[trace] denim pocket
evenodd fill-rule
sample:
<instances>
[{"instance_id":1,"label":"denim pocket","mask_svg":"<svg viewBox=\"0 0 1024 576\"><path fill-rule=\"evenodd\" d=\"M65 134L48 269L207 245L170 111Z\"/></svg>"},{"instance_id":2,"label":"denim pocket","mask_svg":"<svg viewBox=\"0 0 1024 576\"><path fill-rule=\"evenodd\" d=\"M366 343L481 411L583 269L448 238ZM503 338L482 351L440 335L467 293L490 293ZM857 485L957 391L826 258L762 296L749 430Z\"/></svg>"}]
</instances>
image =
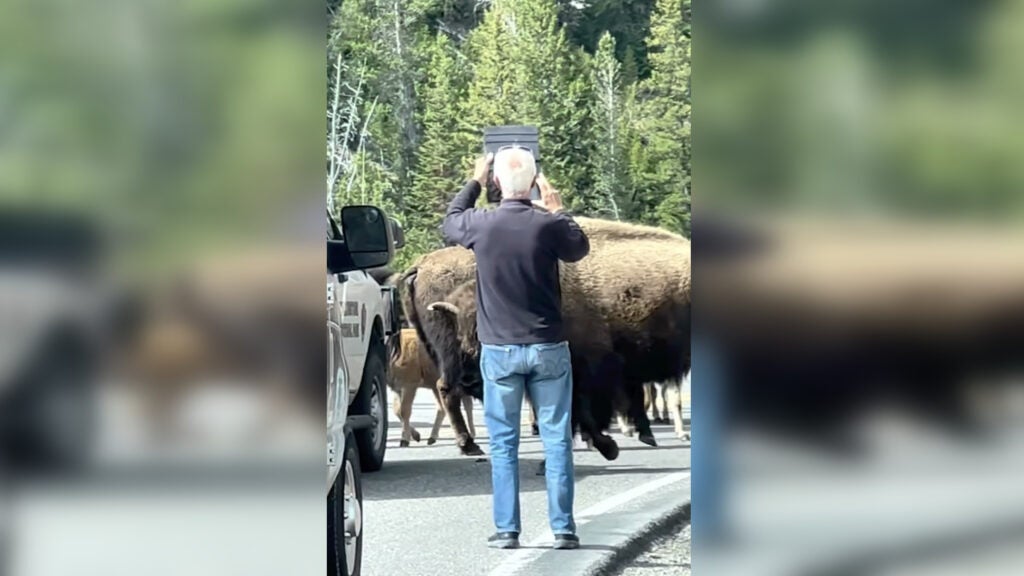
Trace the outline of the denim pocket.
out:
<instances>
[{"instance_id":1,"label":"denim pocket","mask_svg":"<svg viewBox=\"0 0 1024 576\"><path fill-rule=\"evenodd\" d=\"M485 379L493 382L508 376L512 371L509 365L511 362L511 354L509 348L502 346L484 344L481 348L480 366L481 372Z\"/></svg>"},{"instance_id":2,"label":"denim pocket","mask_svg":"<svg viewBox=\"0 0 1024 576\"><path fill-rule=\"evenodd\" d=\"M569 350L567 342L559 342L561 343L539 344L532 346L535 360L535 372L538 377L547 379L551 379L564 377L571 367Z\"/></svg>"}]
</instances>

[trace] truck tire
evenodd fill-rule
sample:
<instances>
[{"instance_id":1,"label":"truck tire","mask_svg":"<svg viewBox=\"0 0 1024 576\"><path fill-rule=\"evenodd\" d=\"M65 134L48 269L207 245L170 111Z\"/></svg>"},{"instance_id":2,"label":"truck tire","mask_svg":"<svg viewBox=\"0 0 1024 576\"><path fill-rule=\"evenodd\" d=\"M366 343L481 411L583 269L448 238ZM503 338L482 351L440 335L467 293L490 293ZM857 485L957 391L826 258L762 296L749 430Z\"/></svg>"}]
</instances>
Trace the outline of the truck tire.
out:
<instances>
[{"instance_id":1,"label":"truck tire","mask_svg":"<svg viewBox=\"0 0 1024 576\"><path fill-rule=\"evenodd\" d=\"M79 471L89 463L97 430L98 392L91 365L85 355L73 346L59 346L52 354L40 359L22 382L9 407L12 413L4 417L11 426L5 432L5 450L11 463L24 469L34 471L70 473Z\"/></svg>"},{"instance_id":2,"label":"truck tire","mask_svg":"<svg viewBox=\"0 0 1024 576\"><path fill-rule=\"evenodd\" d=\"M363 536L362 523L363 498L361 484L361 472L357 445L351 432L346 438L343 464L328 497L328 523L327 527L328 545L328 576L359 576L361 568Z\"/></svg>"},{"instance_id":3,"label":"truck tire","mask_svg":"<svg viewBox=\"0 0 1024 576\"><path fill-rule=\"evenodd\" d=\"M360 388L352 405L352 413L372 416L377 419L375 425L367 429L359 430L355 434L362 470L372 472L380 470L384 461L386 447L388 423L386 387L386 372L382 347L376 346L370 350L363 372Z\"/></svg>"}]
</instances>

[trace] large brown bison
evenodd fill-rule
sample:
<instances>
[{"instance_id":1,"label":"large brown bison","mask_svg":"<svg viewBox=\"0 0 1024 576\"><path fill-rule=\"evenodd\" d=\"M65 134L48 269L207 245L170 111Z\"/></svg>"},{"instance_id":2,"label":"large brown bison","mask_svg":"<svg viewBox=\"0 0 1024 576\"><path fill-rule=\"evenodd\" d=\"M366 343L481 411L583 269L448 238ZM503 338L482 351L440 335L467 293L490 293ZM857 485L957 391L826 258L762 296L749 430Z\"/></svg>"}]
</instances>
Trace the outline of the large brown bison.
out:
<instances>
[{"instance_id":1,"label":"large brown bison","mask_svg":"<svg viewBox=\"0 0 1024 576\"><path fill-rule=\"evenodd\" d=\"M643 406L643 383L681 378L689 367L690 245L685 238L655 228L587 218L576 219L591 241L591 253L578 263L561 265L560 272L564 315L573 364L573 425L580 430L608 460L617 457L619 447L605 434L614 416L614 399L626 396L630 417L636 422L641 440L653 446L655 442ZM402 277L404 311L429 352L441 368L445 387L441 392L463 454L480 454L458 412L459 399L467 394L483 400L475 322L475 261L472 251L451 246L422 256Z\"/></svg>"}]
</instances>

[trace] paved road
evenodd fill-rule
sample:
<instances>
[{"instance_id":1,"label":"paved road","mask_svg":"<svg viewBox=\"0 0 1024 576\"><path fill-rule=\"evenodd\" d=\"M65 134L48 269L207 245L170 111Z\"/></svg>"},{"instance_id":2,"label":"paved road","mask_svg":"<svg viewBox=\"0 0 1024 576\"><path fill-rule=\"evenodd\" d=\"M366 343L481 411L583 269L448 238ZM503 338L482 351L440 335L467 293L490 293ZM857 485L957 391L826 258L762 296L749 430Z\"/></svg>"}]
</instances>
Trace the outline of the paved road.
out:
<instances>
[{"instance_id":1,"label":"paved road","mask_svg":"<svg viewBox=\"0 0 1024 576\"><path fill-rule=\"evenodd\" d=\"M143 417L121 393L104 395L104 424L96 469L83 478L21 484L11 491L0 465L0 572L28 576L54 576L66 574L243 574L247 576L318 573L324 569L322 428L315 422L267 433L262 414L280 415L281 407L224 391L210 392L191 414L210 426L200 441L189 441L174 449L155 452L138 437ZM689 447L673 437L670 425L656 430L663 447L654 450L631 439L619 439L623 454L613 463L607 463L597 453L577 452L577 518L591 533L589 549L569 552L570 557L549 558L554 552L534 548L505 553L488 550L483 543L490 532L489 464L458 455L446 423L438 445L397 448L401 428L393 420L384 470L364 476L366 530L364 575L375 576L458 574L488 575L502 564L506 574L581 574L574 564L605 553L614 531L646 517L670 494L682 501L689 485L681 477L689 466ZM534 475L541 444L527 434L524 441L523 497L524 543L543 538L546 524L543 478ZM433 399L422 392L413 415L425 437L433 420ZM476 415L483 449L488 450L479 406Z\"/></svg>"},{"instance_id":2,"label":"paved road","mask_svg":"<svg viewBox=\"0 0 1024 576\"><path fill-rule=\"evenodd\" d=\"M702 550L696 556L695 573L780 575L801 574L1024 574L1024 429L1018 426L973 439L947 435L949 431L900 416L882 412L863 421L857 436L864 452L845 456L747 431L736 433L726 449L731 474L728 483L728 504L724 514L731 538L724 548Z\"/></svg>"},{"instance_id":3,"label":"paved road","mask_svg":"<svg viewBox=\"0 0 1024 576\"><path fill-rule=\"evenodd\" d=\"M364 543L364 575L369 576L413 576L443 574L554 574L566 576L580 573L565 562L545 558L543 550L533 549L517 553L487 549L484 543L493 530L490 505L490 470L488 462L459 455L447 423L443 426L439 443L429 448L425 443L435 411L432 395L421 390L414 405L413 420L425 441L406 448L399 448L400 426L393 416L389 430L389 447L384 468L380 472L364 475L365 538ZM578 515L589 510L596 512L592 524L613 527L619 517L623 524L645 514L666 497L664 488L645 491L639 487L689 470L689 445L675 438L670 425L654 426L659 448L651 448L615 432L622 453L615 462L607 462L596 452L579 447L575 454L577 480L576 507ZM525 425L521 453L521 499L524 530L521 540L543 547L547 537L546 503L543 477L534 475L543 452L539 439L529 435L529 428ZM487 436L479 404L475 406L478 442L488 453ZM593 554L608 552L595 543L590 550L571 552L546 552L550 554Z\"/></svg>"},{"instance_id":4,"label":"paved road","mask_svg":"<svg viewBox=\"0 0 1024 576\"><path fill-rule=\"evenodd\" d=\"M675 531L653 543L647 550L625 566L618 576L688 576L692 573L690 567L691 551L691 532L689 523L681 523Z\"/></svg>"}]
</instances>

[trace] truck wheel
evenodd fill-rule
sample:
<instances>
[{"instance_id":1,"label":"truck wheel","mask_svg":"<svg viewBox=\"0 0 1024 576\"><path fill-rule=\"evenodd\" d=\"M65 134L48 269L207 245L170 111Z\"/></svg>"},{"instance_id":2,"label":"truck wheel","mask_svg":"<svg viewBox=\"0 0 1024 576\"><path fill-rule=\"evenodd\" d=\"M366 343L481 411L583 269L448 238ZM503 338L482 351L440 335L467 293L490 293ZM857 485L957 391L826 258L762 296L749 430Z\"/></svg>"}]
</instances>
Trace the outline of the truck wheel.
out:
<instances>
[{"instance_id":1,"label":"truck wheel","mask_svg":"<svg viewBox=\"0 0 1024 576\"><path fill-rule=\"evenodd\" d=\"M361 572L362 546L363 540L361 472L357 445L352 434L348 434L345 441L344 461L330 493L328 497L328 524L327 528L328 542L328 576L358 576Z\"/></svg>"},{"instance_id":2,"label":"truck wheel","mask_svg":"<svg viewBox=\"0 0 1024 576\"><path fill-rule=\"evenodd\" d=\"M11 427L7 450L15 462L35 470L70 472L76 471L88 463L96 432L97 391L89 363L72 349L62 349L58 354L42 359L23 384L17 399L12 402Z\"/></svg>"},{"instance_id":3,"label":"truck wheel","mask_svg":"<svg viewBox=\"0 0 1024 576\"><path fill-rule=\"evenodd\" d=\"M379 347L370 350L364 369L360 388L353 403L353 413L373 416L376 420L375 425L367 429L360 430L355 433L362 469L368 472L374 472L380 470L383 464L386 448L388 421L386 398L386 378L385 365Z\"/></svg>"}]
</instances>

